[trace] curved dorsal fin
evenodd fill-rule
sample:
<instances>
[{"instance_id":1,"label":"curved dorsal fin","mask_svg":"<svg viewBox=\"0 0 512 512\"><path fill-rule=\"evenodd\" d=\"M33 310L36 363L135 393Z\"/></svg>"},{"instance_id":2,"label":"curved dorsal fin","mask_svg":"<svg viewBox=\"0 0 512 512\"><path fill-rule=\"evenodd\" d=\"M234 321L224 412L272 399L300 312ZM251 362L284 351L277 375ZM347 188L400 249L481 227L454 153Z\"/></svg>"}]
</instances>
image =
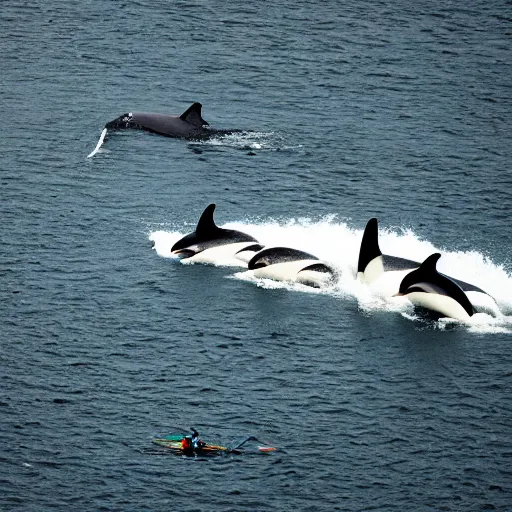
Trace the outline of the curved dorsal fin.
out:
<instances>
[{"instance_id":1,"label":"curved dorsal fin","mask_svg":"<svg viewBox=\"0 0 512 512\"><path fill-rule=\"evenodd\" d=\"M213 217L213 215L216 205L211 203L203 212L199 220L195 231L199 234L203 235L219 229L215 224Z\"/></svg>"},{"instance_id":2,"label":"curved dorsal fin","mask_svg":"<svg viewBox=\"0 0 512 512\"><path fill-rule=\"evenodd\" d=\"M368 264L377 257L382 255L378 242L378 222L376 218L373 218L368 221L364 231L359 254L358 267L358 272L364 272Z\"/></svg>"},{"instance_id":3,"label":"curved dorsal fin","mask_svg":"<svg viewBox=\"0 0 512 512\"><path fill-rule=\"evenodd\" d=\"M198 126L209 125L206 121L202 119L201 112L202 107L201 103L196 102L191 105L180 117L181 120L189 123L193 125Z\"/></svg>"},{"instance_id":4,"label":"curved dorsal fin","mask_svg":"<svg viewBox=\"0 0 512 512\"><path fill-rule=\"evenodd\" d=\"M439 253L435 253L431 255L428 258L423 261L418 270L422 271L424 273L431 274L436 273L434 274L439 274L436 267L438 259L439 260L441 256L441 254Z\"/></svg>"},{"instance_id":5,"label":"curved dorsal fin","mask_svg":"<svg viewBox=\"0 0 512 512\"><path fill-rule=\"evenodd\" d=\"M436 266L437 262L442 255L439 253L434 253L424 260L419 267L405 276L402 281L399 288L399 293L406 293L407 289L414 283L422 281L431 281L442 275L438 273Z\"/></svg>"}]
</instances>

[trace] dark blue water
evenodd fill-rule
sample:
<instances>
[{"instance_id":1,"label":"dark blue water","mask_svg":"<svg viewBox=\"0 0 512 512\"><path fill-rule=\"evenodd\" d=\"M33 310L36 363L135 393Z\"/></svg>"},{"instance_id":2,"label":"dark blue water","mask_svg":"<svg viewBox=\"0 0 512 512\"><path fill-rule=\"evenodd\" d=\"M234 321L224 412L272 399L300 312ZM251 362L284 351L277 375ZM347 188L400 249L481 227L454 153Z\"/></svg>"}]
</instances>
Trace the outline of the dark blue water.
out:
<instances>
[{"instance_id":1,"label":"dark blue water","mask_svg":"<svg viewBox=\"0 0 512 512\"><path fill-rule=\"evenodd\" d=\"M226 2L28 2L5 0L1 6L0 245L0 510L248 510L445 511L512 510L512 353L512 262L510 255L512 79L512 4L508 2L297 2L290 4ZM373 215L380 219L386 245L422 256L441 249L450 268L495 294L503 316L475 326L428 323L386 306L369 307L350 286L362 228ZM342 282L331 293L310 293L292 286L276 287L239 278L231 268L181 264L151 249L150 237L180 237L192 229L206 204L217 203L216 222L242 224L263 238L283 240L337 262L344 271ZM203 103L203 116L213 127L247 129L246 134L196 144L135 131L112 135L97 155L87 160L105 123L127 111L182 112L194 101ZM153 450L150 439L194 425L207 441L231 445L251 434L280 448L277 452L192 460Z\"/></svg>"}]
</instances>

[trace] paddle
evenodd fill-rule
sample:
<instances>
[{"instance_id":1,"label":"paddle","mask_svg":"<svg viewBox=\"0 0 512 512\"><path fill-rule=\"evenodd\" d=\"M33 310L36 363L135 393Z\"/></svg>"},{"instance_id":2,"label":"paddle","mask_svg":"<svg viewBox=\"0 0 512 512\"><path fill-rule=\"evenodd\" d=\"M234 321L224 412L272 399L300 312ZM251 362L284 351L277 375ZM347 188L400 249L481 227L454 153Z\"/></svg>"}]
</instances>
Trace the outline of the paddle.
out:
<instances>
[{"instance_id":1,"label":"paddle","mask_svg":"<svg viewBox=\"0 0 512 512\"><path fill-rule=\"evenodd\" d=\"M268 445L260 440L254 436L249 436L232 449L233 450L239 450L243 445L249 441L255 441L261 443L265 446L258 446L258 450L262 452L270 452L275 451L278 449L276 448ZM243 453L239 451L238 453Z\"/></svg>"}]
</instances>

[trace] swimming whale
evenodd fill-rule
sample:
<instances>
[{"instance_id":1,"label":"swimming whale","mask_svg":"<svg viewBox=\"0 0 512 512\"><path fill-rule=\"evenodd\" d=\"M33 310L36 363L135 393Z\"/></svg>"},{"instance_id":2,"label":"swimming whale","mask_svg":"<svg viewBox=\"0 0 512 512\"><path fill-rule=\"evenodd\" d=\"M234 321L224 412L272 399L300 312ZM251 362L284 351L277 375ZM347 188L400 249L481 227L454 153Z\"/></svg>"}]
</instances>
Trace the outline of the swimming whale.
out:
<instances>
[{"instance_id":1,"label":"swimming whale","mask_svg":"<svg viewBox=\"0 0 512 512\"><path fill-rule=\"evenodd\" d=\"M171 248L171 252L185 260L192 262L214 264L219 264L245 267L247 263L256 252L260 251L263 247L255 238L243 232L217 227L214 221L213 216L216 205L211 203L202 213L194 232L188 234L176 242Z\"/></svg>"},{"instance_id":2,"label":"swimming whale","mask_svg":"<svg viewBox=\"0 0 512 512\"><path fill-rule=\"evenodd\" d=\"M328 284L334 277L334 270L320 260L315 256L299 250L285 247L272 247L261 250L254 255L248 264L248 269L253 271L253 275L258 278L265 278L274 280L295 282L314 287L319 288Z\"/></svg>"},{"instance_id":3,"label":"swimming whale","mask_svg":"<svg viewBox=\"0 0 512 512\"><path fill-rule=\"evenodd\" d=\"M189 139L202 139L207 138L213 135L222 135L234 133L239 130L222 130L210 128L209 123L204 120L201 113L202 107L201 103L196 102L191 105L182 115L171 115L154 113L138 112L124 114L105 125L95 149L87 156L89 158L95 155L103 143L108 131L127 129L138 129L158 134L169 137Z\"/></svg>"},{"instance_id":4,"label":"swimming whale","mask_svg":"<svg viewBox=\"0 0 512 512\"><path fill-rule=\"evenodd\" d=\"M466 321L475 313L473 306L469 299L457 282L438 272L436 268L437 262L442 255L439 253L435 253L430 256L416 269L405 276L400 285L398 295L405 295L415 305L423 307L431 311L438 313L442 316L452 318L457 320Z\"/></svg>"},{"instance_id":5,"label":"swimming whale","mask_svg":"<svg viewBox=\"0 0 512 512\"><path fill-rule=\"evenodd\" d=\"M359 254L357 278L361 282L369 285L379 294L389 297L394 296L398 291L401 282L408 273L420 267L421 263L404 258L383 254L380 249L378 241L378 222L376 218L372 218L368 222L364 231ZM494 299L485 291L475 285L450 277L446 276L457 284L471 300L478 312L485 312L495 315L499 309Z\"/></svg>"}]
</instances>

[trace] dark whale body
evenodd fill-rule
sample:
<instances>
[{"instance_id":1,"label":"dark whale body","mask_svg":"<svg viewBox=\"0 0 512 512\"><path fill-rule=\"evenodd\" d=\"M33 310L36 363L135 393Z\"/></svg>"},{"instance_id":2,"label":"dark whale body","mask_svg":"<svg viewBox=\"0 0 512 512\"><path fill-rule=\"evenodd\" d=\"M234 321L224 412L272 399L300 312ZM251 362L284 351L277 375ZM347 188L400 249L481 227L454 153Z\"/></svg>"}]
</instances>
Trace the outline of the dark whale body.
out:
<instances>
[{"instance_id":1,"label":"dark whale body","mask_svg":"<svg viewBox=\"0 0 512 512\"><path fill-rule=\"evenodd\" d=\"M225 135L241 131L239 130L222 130L210 128L208 123L203 119L201 113L202 105L197 102L191 105L182 115L171 115L155 113L139 112L127 113L107 123L102 132L96 148L87 157L91 157L98 151L102 144L108 131L112 131L128 129L135 129L142 130L161 135L174 138L179 138L191 140L199 140L208 138L217 135Z\"/></svg>"}]
</instances>

